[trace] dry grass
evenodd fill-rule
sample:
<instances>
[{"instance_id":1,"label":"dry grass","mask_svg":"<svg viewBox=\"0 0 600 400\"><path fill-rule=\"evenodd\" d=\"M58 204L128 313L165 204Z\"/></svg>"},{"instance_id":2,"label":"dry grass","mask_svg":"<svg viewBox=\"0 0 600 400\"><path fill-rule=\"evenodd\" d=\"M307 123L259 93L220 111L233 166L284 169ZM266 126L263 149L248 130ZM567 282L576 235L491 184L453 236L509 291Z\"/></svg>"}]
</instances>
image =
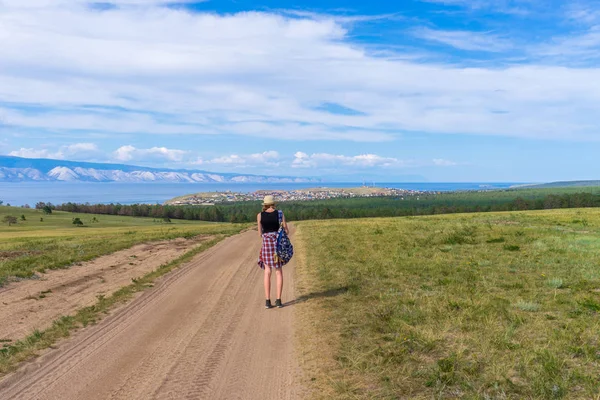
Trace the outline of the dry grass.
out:
<instances>
[{"instance_id":1,"label":"dry grass","mask_svg":"<svg viewBox=\"0 0 600 400\"><path fill-rule=\"evenodd\" d=\"M316 381L322 379L327 376L327 371L335 371L335 365L334 359L336 346L339 339L337 325L327 318L315 318L314 315L327 315L324 305L328 295L337 295L335 290L327 290L313 274L309 273L306 256L308 252L305 247L306 238L302 230L297 229L294 240L296 263L296 272L295 281L297 298L301 299L297 307L302 311L297 314L297 325L301 328L296 330L298 344L297 348L298 358L305 372L306 383L305 387L314 388ZM326 387L319 382L318 387ZM320 393L325 396L320 398L329 398L324 393ZM323 331L328 332L324 336Z\"/></svg>"},{"instance_id":2,"label":"dry grass","mask_svg":"<svg viewBox=\"0 0 600 400\"><path fill-rule=\"evenodd\" d=\"M599 397L600 352L600 210L588 209L539 212L458 215L412 218L299 222L296 243L305 257L298 260L299 290L310 300L297 305L302 331L300 341L314 398L327 399L593 399Z\"/></svg>"}]
</instances>

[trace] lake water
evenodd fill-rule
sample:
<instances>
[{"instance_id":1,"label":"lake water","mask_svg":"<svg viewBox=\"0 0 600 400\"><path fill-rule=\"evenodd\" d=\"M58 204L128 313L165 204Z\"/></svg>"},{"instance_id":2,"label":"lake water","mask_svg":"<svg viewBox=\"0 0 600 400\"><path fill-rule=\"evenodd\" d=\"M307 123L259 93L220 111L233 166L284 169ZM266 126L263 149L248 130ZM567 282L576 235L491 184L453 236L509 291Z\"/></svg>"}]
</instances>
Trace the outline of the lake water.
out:
<instances>
[{"instance_id":1,"label":"lake water","mask_svg":"<svg viewBox=\"0 0 600 400\"><path fill-rule=\"evenodd\" d=\"M98 183L76 182L30 182L8 183L0 182L0 198L4 203L19 206L26 204L33 206L40 201L58 204L67 202L82 203L119 203L124 204L143 203L150 204L161 203L174 197L193 193L217 191L250 192L258 190L290 190L323 186L337 188L361 187L361 183L311 183L263 184L207 183L188 184L164 183L151 184L145 183ZM429 191L446 191L492 189L507 188L517 183L382 183L376 182L375 186L410 190Z\"/></svg>"}]
</instances>

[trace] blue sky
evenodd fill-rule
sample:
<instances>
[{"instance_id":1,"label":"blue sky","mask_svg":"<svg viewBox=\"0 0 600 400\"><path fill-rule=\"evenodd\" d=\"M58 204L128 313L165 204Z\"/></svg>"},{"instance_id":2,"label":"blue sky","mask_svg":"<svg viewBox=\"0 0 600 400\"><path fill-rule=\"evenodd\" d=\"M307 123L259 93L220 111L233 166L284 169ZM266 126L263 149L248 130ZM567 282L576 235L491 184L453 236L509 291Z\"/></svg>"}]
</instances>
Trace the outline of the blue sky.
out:
<instances>
[{"instance_id":1,"label":"blue sky","mask_svg":"<svg viewBox=\"0 0 600 400\"><path fill-rule=\"evenodd\" d=\"M497 181L530 182L600 178L595 168L600 138L600 1L485 0L321 1L249 1L166 2L159 0L115 0L107 3L82 0L2 0L0 10L0 153L18 156L136 164L149 166L280 175L319 176L334 180L360 180Z\"/></svg>"}]
</instances>

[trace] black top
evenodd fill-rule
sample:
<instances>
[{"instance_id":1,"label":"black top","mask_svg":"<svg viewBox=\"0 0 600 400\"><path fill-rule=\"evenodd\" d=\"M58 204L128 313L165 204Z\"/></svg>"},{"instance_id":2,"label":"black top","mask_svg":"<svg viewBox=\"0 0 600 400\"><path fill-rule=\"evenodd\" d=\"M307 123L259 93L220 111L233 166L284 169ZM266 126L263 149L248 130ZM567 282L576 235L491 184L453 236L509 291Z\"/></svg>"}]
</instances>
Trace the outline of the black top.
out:
<instances>
[{"instance_id":1,"label":"black top","mask_svg":"<svg viewBox=\"0 0 600 400\"><path fill-rule=\"evenodd\" d=\"M261 222L263 233L276 232L279 228L279 221L278 212L277 210L273 212L261 212Z\"/></svg>"}]
</instances>

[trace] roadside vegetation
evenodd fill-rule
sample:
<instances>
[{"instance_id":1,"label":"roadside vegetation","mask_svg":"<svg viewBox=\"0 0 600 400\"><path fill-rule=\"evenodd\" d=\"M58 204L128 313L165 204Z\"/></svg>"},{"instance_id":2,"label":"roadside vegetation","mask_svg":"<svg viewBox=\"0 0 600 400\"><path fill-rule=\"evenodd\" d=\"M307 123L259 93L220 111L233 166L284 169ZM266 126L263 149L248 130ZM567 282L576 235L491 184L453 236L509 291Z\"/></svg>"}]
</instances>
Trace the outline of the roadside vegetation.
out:
<instances>
[{"instance_id":1,"label":"roadside vegetation","mask_svg":"<svg viewBox=\"0 0 600 400\"><path fill-rule=\"evenodd\" d=\"M0 226L0 287L9 280L30 278L49 269L65 268L76 263L85 261L145 242L179 238L189 238L199 235L228 235L239 232L245 225L219 224L175 220L167 222L162 218L136 218L124 216L115 216L84 214L77 214L55 211L48 213L41 209L29 209L1 206L0 211L0 221L5 221ZM7 219L17 215L21 217Z\"/></svg>"},{"instance_id":2,"label":"roadside vegetation","mask_svg":"<svg viewBox=\"0 0 600 400\"><path fill-rule=\"evenodd\" d=\"M0 228L0 287L9 281L34 278L40 273L50 269L68 268L72 265L134 246L139 243L180 238L191 238L201 235L210 238L172 262L165 264L143 277L134 280L131 284L106 297L100 295L95 305L81 309L74 315L65 316L55 321L51 327L42 331L37 330L25 339L13 343L0 341L0 375L14 370L19 362L32 358L42 350L52 345L75 330L97 322L114 306L131 298L134 294L152 286L154 280L172 270L227 237L240 232L248 226L243 224L220 224L184 221L172 222L164 219L82 214L75 214L53 210L0 207L0 220L5 222ZM18 222L5 217L19 214Z\"/></svg>"},{"instance_id":3,"label":"roadside vegetation","mask_svg":"<svg viewBox=\"0 0 600 400\"><path fill-rule=\"evenodd\" d=\"M306 374L316 399L600 399L600 266L600 209L575 209L569 210L303 222L297 224L298 272L300 339Z\"/></svg>"},{"instance_id":4,"label":"roadside vegetation","mask_svg":"<svg viewBox=\"0 0 600 400\"><path fill-rule=\"evenodd\" d=\"M458 192L435 194L417 194L402 196L380 197L347 198L320 200L283 202L278 205L286 211L286 218L291 221L322 219L338 219L430 215L483 212L554 209L591 207L600 207L600 187L573 187L568 188L517 189L471 192ZM260 202L247 201L205 206L199 205L182 206L137 204L133 205L107 204L93 205L68 203L52 207L58 210L80 213L150 217L156 219L168 218L182 220L243 223L256 221L256 214L260 209ZM39 202L38 206L48 206Z\"/></svg>"},{"instance_id":5,"label":"roadside vegetation","mask_svg":"<svg viewBox=\"0 0 600 400\"><path fill-rule=\"evenodd\" d=\"M122 288L108 297L99 296L96 304L79 310L75 315L64 316L54 321L51 327L45 330L36 330L28 337L13 344L5 343L0 348L0 376L15 370L20 363L38 355L40 351L48 348L62 339L70 336L73 331L95 324L100 320L114 307L131 299L135 294L153 286L155 280L190 260L196 255L211 247L234 232L218 235L212 239L203 243L172 262L162 265L156 270L140 278L132 280L132 284Z\"/></svg>"}]
</instances>

